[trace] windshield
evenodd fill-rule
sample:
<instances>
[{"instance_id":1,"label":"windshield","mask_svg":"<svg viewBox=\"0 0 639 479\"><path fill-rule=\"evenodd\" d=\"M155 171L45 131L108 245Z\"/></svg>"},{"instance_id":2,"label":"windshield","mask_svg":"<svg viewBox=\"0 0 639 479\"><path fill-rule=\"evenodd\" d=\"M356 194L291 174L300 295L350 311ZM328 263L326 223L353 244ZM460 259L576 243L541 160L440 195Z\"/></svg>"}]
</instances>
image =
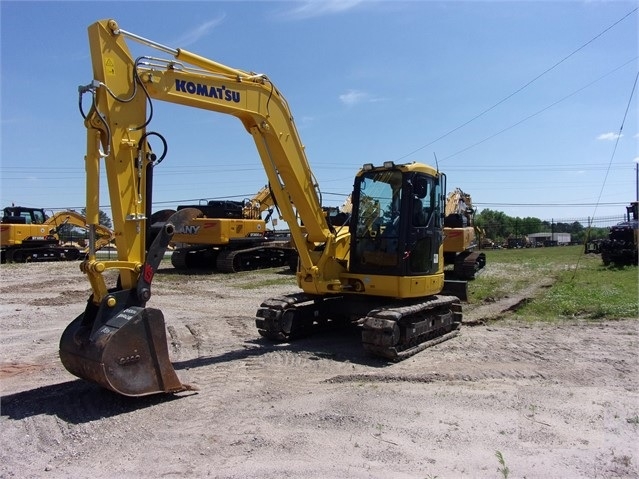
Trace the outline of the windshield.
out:
<instances>
[{"instance_id":1,"label":"windshield","mask_svg":"<svg viewBox=\"0 0 639 479\"><path fill-rule=\"evenodd\" d=\"M400 171L385 171L383 172L371 172L364 176L360 183L360 189L357 224L357 236L366 236L372 229L380 233L387 228L398 224L401 201L401 188L402 176Z\"/></svg>"},{"instance_id":2,"label":"windshield","mask_svg":"<svg viewBox=\"0 0 639 479\"><path fill-rule=\"evenodd\" d=\"M352 244L351 249L351 271L362 273L397 275L411 275L429 273L437 269L438 244L441 240L441 190L438 182L432 177L421 173L405 172L399 169L381 170L365 171L355 182L353 214L351 225Z\"/></svg>"}]
</instances>

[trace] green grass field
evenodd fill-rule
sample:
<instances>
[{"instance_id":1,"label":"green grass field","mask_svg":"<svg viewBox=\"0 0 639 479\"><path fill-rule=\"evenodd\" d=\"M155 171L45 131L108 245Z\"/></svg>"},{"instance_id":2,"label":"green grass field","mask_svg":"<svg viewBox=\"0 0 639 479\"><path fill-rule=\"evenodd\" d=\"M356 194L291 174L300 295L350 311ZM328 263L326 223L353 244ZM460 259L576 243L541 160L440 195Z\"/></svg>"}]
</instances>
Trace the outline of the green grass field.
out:
<instances>
[{"instance_id":1,"label":"green grass field","mask_svg":"<svg viewBox=\"0 0 639 479\"><path fill-rule=\"evenodd\" d=\"M485 301L497 300L519 294L532 284L547 281L552 284L515 313L519 318L527 320L600 319L639 318L639 270L635 265L622 268L604 267L599 255L585 255L583 246L567 246L563 247L520 249L486 250L487 266L474 281L469 282L469 303L480 304ZM272 274L281 269L267 269L262 271L245 272L224 276L225 283L238 289L247 290L272 285L291 284L291 291L297 291L294 274ZM155 279L159 282L179 279L181 275L173 272L170 260L164 259L162 267L166 268ZM189 281L208 281L219 273L206 273L198 272L189 275Z\"/></svg>"},{"instance_id":2,"label":"green grass field","mask_svg":"<svg viewBox=\"0 0 639 479\"><path fill-rule=\"evenodd\" d=\"M478 275L477 279L469 284L470 298L471 303L479 303L490 298L497 300L524 290L530 284L549 278L553 280L554 284L516 312L519 317L530 320L551 320L575 318L586 319L604 319L635 318L639 317L639 274L637 266L629 266L620 268L604 266L599 255L583 255L584 246L568 246L548 248L486 250L487 264L484 272Z\"/></svg>"}]
</instances>

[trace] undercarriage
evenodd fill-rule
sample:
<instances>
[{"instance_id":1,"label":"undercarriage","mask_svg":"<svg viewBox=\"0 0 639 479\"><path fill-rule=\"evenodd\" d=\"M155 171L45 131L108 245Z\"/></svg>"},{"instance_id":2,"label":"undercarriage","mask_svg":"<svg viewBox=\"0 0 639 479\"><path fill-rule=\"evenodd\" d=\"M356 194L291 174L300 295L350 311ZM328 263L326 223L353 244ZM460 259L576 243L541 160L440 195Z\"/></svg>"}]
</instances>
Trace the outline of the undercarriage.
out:
<instances>
[{"instance_id":1,"label":"undercarriage","mask_svg":"<svg viewBox=\"0 0 639 479\"><path fill-rule=\"evenodd\" d=\"M267 242L258 246L246 247L235 249L218 248L207 246L193 246L176 249L171 256L172 265L179 270L202 269L215 270L222 273L231 273L278 267L289 265L292 256L296 256L296 252L289 242Z\"/></svg>"},{"instance_id":2,"label":"undercarriage","mask_svg":"<svg viewBox=\"0 0 639 479\"><path fill-rule=\"evenodd\" d=\"M260 334L269 339L279 342L286 342L321 331L349 325L354 325L362 329L362 344L365 350L373 355L393 360L402 360L429 347L456 336L461 325L462 315L461 301L456 297L438 295L416 300L391 300L384 298L366 298L346 296L324 298L302 293L272 298L262 303L256 314L256 325Z\"/></svg>"}]
</instances>

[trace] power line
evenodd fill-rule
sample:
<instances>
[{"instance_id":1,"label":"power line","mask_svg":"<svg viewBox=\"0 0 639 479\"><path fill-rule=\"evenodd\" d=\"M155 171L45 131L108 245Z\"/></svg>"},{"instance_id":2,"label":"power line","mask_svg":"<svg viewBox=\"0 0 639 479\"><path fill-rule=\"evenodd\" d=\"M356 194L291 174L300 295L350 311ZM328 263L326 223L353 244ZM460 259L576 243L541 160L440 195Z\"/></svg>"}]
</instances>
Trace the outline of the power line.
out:
<instances>
[{"instance_id":1,"label":"power line","mask_svg":"<svg viewBox=\"0 0 639 479\"><path fill-rule=\"evenodd\" d=\"M615 206L621 206L626 205L626 203L620 202L598 203L505 203L475 202L474 200L473 204L479 206L489 206L512 207L588 207L596 205Z\"/></svg>"},{"instance_id":2,"label":"power line","mask_svg":"<svg viewBox=\"0 0 639 479\"><path fill-rule=\"evenodd\" d=\"M539 163L520 165L510 163L506 165L489 164L462 166L449 165L446 171L460 171L469 172L476 171L483 172L487 171L512 172L537 171L542 168L546 171L591 171L607 169L608 167L599 163L581 163L577 164L561 163L545 164ZM33 179L33 176L27 176L31 170L46 175L46 181L55 177L56 180L76 180L85 178L83 167L64 169L15 166L15 167L2 166L0 170L0 177L1 181L18 180L26 180ZM168 176L173 178L177 176L194 176L201 177L208 173L217 173L224 171L217 167L210 167L206 170L193 171L188 167L183 168L175 168L176 171L159 170L153 174L156 178ZM352 172L354 167L342 164L323 164L313 170L318 173L340 169ZM613 162L609 165L618 170L634 170L634 166L625 162ZM52 183L50 188L58 188L59 186ZM263 171L263 168L255 168L254 171ZM466 150L462 150L448 157L453 156ZM346 180L352 180L352 176L347 176ZM232 172L248 170L227 170ZM78 175L68 175L68 171ZM225 180L220 180L219 183L225 183ZM343 178L329 180L337 181ZM66 176L59 176L63 172ZM107 173L102 172L105 178Z\"/></svg>"},{"instance_id":3,"label":"power line","mask_svg":"<svg viewBox=\"0 0 639 479\"><path fill-rule=\"evenodd\" d=\"M485 202L478 202L474 201L473 204L477 206L488 207L486 206L501 207L588 207L596 205L607 206L623 206L627 203L621 202L606 202L595 203L591 202L579 203L507 203ZM250 198L254 194L248 194L244 195L238 195L198 198L180 199L164 201L154 201L152 205L185 204L193 204L202 201L219 200L245 198ZM333 196L341 198L347 198L349 194L330 192L321 192L325 196ZM46 207L45 210L54 210L81 209L85 206L77 207ZM111 209L111 205L101 205L100 208L107 209Z\"/></svg>"},{"instance_id":4,"label":"power line","mask_svg":"<svg viewBox=\"0 0 639 479\"><path fill-rule=\"evenodd\" d=\"M602 76L573 92L556 101L536 112L531 114L517 122L483 139L454 153L443 158L439 161L443 161L458 155L483 143L505 132L518 126L532 118L555 106L560 103L582 91L630 63L635 61L639 57L635 57L627 62Z\"/></svg>"},{"instance_id":5,"label":"power line","mask_svg":"<svg viewBox=\"0 0 639 479\"><path fill-rule=\"evenodd\" d=\"M601 188L598 199L601 198L610 169L615 156L619 141L622 135L623 127L624 127L627 116L637 84L639 77L639 72L637 72L633 85L623 117L616 139L610 159L608 164L608 168L606 169L606 173L603 179ZM597 205L594 206L593 217L597 209Z\"/></svg>"},{"instance_id":6,"label":"power line","mask_svg":"<svg viewBox=\"0 0 639 479\"><path fill-rule=\"evenodd\" d=\"M399 161L412 155L437 142L473 122L522 91L536 81L551 71L571 57L603 35L618 24L637 11L638 7L631 11L584 44L543 72L512 93L462 124L426 144L407 154L396 159L395 161Z\"/></svg>"}]
</instances>

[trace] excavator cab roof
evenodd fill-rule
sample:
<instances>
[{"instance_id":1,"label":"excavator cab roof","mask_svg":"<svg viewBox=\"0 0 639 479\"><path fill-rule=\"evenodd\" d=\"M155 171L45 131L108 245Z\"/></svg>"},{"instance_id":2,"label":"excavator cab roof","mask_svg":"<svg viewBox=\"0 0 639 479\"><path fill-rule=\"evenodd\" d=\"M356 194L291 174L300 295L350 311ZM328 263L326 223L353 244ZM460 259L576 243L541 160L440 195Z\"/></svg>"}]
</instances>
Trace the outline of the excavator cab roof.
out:
<instances>
[{"instance_id":1,"label":"excavator cab roof","mask_svg":"<svg viewBox=\"0 0 639 479\"><path fill-rule=\"evenodd\" d=\"M3 208L3 222L7 222L7 218L11 218L11 223L37 224L41 224L46 221L47 217L43 209L17 206L12 206Z\"/></svg>"}]
</instances>

